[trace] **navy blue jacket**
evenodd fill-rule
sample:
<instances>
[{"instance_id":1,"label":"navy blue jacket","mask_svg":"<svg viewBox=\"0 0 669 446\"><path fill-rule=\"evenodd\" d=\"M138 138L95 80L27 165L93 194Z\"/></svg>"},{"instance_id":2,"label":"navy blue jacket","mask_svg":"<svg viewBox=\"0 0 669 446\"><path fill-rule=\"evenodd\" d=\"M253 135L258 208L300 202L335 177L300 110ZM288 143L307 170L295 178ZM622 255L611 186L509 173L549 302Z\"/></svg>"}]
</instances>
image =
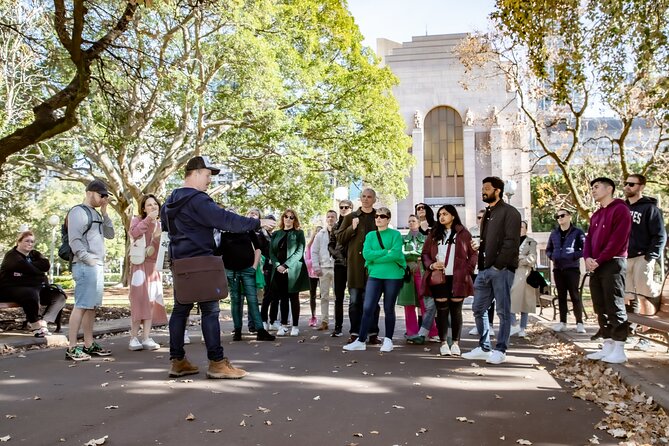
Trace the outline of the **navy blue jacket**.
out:
<instances>
[{"instance_id":1,"label":"navy blue jacket","mask_svg":"<svg viewBox=\"0 0 669 446\"><path fill-rule=\"evenodd\" d=\"M559 226L551 232L546 249L546 256L553 261L554 270L578 269L580 265L580 260L583 256L583 252L585 235L583 231L572 224L569 228L563 243L561 237L560 228Z\"/></svg>"},{"instance_id":2,"label":"navy blue jacket","mask_svg":"<svg viewBox=\"0 0 669 446\"><path fill-rule=\"evenodd\" d=\"M256 231L260 226L260 220L244 217L221 208L213 201L209 195L194 188L185 187L176 189L170 194L161 210L161 222L163 231L169 231L170 241L170 254L174 259L213 255L216 248L213 233L214 228L230 232L241 233L249 231Z\"/></svg>"}]
</instances>

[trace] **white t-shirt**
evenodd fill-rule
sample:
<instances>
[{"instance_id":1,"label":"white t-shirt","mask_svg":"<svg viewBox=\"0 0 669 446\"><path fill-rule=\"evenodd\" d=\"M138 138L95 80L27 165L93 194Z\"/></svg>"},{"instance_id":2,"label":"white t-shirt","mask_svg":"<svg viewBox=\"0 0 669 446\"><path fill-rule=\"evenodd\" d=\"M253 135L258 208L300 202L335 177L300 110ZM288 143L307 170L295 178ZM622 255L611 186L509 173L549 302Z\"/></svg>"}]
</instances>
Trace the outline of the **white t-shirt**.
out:
<instances>
[{"instance_id":1,"label":"white t-shirt","mask_svg":"<svg viewBox=\"0 0 669 446\"><path fill-rule=\"evenodd\" d=\"M454 271L455 253L455 241L457 236L453 236L453 243L451 246L449 253L448 246L446 243L449 239L451 230L446 230L444 234L444 238L439 242L438 247L438 252L437 256L438 260L445 261L445 269L444 271L445 275L453 275ZM445 259L447 252L448 252L450 258Z\"/></svg>"}]
</instances>

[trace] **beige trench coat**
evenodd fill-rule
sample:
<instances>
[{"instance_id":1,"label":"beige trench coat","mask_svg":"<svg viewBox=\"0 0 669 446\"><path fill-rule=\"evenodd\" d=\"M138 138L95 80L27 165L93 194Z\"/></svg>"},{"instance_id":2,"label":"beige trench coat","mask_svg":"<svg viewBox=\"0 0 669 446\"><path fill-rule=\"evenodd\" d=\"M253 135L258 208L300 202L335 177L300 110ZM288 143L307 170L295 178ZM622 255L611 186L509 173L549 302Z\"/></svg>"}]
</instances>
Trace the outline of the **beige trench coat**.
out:
<instances>
[{"instance_id":1,"label":"beige trench coat","mask_svg":"<svg viewBox=\"0 0 669 446\"><path fill-rule=\"evenodd\" d=\"M535 313L536 309L536 289L527 284L526 280L532 269L536 266L537 258L537 242L528 235L519 248L519 265L516 270L511 290L511 313L517 313L521 312L528 313Z\"/></svg>"}]
</instances>

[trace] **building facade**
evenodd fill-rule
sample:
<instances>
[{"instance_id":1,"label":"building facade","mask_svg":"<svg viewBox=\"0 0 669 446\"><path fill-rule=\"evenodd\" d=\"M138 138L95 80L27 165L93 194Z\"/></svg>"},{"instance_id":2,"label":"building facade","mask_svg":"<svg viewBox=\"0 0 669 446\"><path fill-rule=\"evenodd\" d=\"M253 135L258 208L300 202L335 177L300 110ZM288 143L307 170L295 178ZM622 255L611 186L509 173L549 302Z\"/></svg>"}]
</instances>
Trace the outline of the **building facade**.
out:
<instances>
[{"instance_id":1,"label":"building facade","mask_svg":"<svg viewBox=\"0 0 669 446\"><path fill-rule=\"evenodd\" d=\"M469 227L474 225L477 210L486 206L481 200L481 180L487 176L492 175L517 183L515 194L504 197L520 210L522 217L529 220L530 203L528 130L520 116L514 92L510 91L504 78L493 73L480 77L466 85L466 72L455 50L466 34L449 34L413 37L411 42L399 43L384 39L377 39L377 52L383 63L400 79L393 91L413 142L409 149L415 158L415 165L408 180L409 196L393 205L393 224L400 228L406 227L408 216L414 212L414 203L425 202L435 209L444 204L452 204L457 207L464 224Z\"/></svg>"}]
</instances>

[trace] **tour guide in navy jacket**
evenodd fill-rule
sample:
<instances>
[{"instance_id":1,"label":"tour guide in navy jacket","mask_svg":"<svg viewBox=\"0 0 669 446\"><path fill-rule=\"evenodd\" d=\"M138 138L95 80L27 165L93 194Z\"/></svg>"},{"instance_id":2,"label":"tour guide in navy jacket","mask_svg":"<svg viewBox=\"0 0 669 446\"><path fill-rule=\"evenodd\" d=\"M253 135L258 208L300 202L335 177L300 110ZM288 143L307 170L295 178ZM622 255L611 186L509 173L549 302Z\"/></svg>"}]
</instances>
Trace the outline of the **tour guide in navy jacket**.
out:
<instances>
[{"instance_id":1,"label":"tour guide in navy jacket","mask_svg":"<svg viewBox=\"0 0 669 446\"><path fill-rule=\"evenodd\" d=\"M276 223L270 220L261 220L243 217L222 209L205 193L211 181L211 175L220 173L220 169L212 165L207 157L197 156L187 162L184 186L173 191L161 209L161 219L163 231L170 229L170 252L173 259L177 259L213 255L215 247L213 232L214 228L231 232L241 232L254 231L263 226L271 229ZM201 324L209 361L207 378L238 379L246 375L245 371L234 367L225 356L220 340L219 301L199 302L201 313ZM169 321L171 367L169 376L176 377L198 373L198 367L193 365L185 358L184 343L184 333L188 317L194 304L181 304L175 298L174 308Z\"/></svg>"}]
</instances>

